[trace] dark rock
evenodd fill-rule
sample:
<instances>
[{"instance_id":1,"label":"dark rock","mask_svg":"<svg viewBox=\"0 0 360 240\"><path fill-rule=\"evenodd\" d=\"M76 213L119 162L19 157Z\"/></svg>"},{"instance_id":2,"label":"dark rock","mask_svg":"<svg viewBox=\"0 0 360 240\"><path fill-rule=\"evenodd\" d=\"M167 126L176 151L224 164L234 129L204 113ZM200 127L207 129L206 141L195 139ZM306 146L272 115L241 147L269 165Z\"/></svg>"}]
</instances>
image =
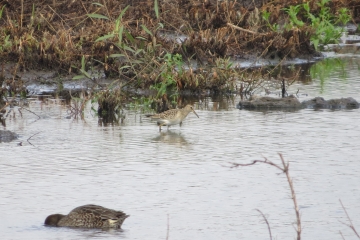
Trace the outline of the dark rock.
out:
<instances>
[{"instance_id":1,"label":"dark rock","mask_svg":"<svg viewBox=\"0 0 360 240\"><path fill-rule=\"evenodd\" d=\"M350 97L349 98L333 99L328 100L329 106L330 104L330 108L335 109L358 109L359 107L359 103L354 99Z\"/></svg>"},{"instance_id":2,"label":"dark rock","mask_svg":"<svg viewBox=\"0 0 360 240\"><path fill-rule=\"evenodd\" d=\"M329 108L329 103L321 97L316 97L310 100L304 101L301 103L304 108L309 108L318 109Z\"/></svg>"},{"instance_id":3,"label":"dark rock","mask_svg":"<svg viewBox=\"0 0 360 240\"><path fill-rule=\"evenodd\" d=\"M0 130L0 142L9 142L15 139L17 139L18 135L10 131L6 130Z\"/></svg>"},{"instance_id":4,"label":"dark rock","mask_svg":"<svg viewBox=\"0 0 360 240\"><path fill-rule=\"evenodd\" d=\"M252 96L249 100L241 101L239 102L238 107L238 108L243 109L257 109L261 110L266 109L300 109L302 106L298 99L295 96L291 95L291 96L283 98L274 98L266 96L267 97L256 97Z\"/></svg>"},{"instance_id":5,"label":"dark rock","mask_svg":"<svg viewBox=\"0 0 360 240\"><path fill-rule=\"evenodd\" d=\"M335 99L331 99L327 101L320 97L317 97L310 100L302 102L302 106L305 108L324 109L355 109L359 108L359 103L354 99L350 97L348 98Z\"/></svg>"},{"instance_id":6,"label":"dark rock","mask_svg":"<svg viewBox=\"0 0 360 240\"><path fill-rule=\"evenodd\" d=\"M237 107L240 109L257 110L276 109L291 110L295 110L303 108L320 109L357 109L360 107L358 102L354 99L350 97L348 98L335 99L331 99L327 101L320 97L316 97L310 100L304 101L301 104L295 96L291 95L291 96L283 98L261 97L251 96L249 100L240 101Z\"/></svg>"}]
</instances>

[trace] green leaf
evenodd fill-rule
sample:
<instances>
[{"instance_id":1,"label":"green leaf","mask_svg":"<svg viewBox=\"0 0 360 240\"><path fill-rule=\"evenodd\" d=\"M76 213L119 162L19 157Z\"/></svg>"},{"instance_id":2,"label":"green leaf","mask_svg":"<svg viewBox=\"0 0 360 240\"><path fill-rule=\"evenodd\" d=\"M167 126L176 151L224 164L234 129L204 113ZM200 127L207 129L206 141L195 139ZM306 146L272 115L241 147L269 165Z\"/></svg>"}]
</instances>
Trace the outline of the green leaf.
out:
<instances>
[{"instance_id":1,"label":"green leaf","mask_svg":"<svg viewBox=\"0 0 360 240\"><path fill-rule=\"evenodd\" d=\"M96 5L103 7L103 5L97 2L91 4Z\"/></svg>"},{"instance_id":2,"label":"green leaf","mask_svg":"<svg viewBox=\"0 0 360 240\"><path fill-rule=\"evenodd\" d=\"M153 36L153 34L145 25L141 25L141 26L145 32L146 32L150 35Z\"/></svg>"},{"instance_id":3,"label":"green leaf","mask_svg":"<svg viewBox=\"0 0 360 240\"><path fill-rule=\"evenodd\" d=\"M135 38L138 39L146 41L147 39L143 37L139 36Z\"/></svg>"},{"instance_id":4,"label":"green leaf","mask_svg":"<svg viewBox=\"0 0 360 240\"><path fill-rule=\"evenodd\" d=\"M0 11L0 20L2 17L3 11L6 5L7 4L4 4Z\"/></svg>"},{"instance_id":5,"label":"green leaf","mask_svg":"<svg viewBox=\"0 0 360 240\"><path fill-rule=\"evenodd\" d=\"M118 18L119 19L121 19L124 14L129 7L131 5L129 5L123 9L120 14Z\"/></svg>"},{"instance_id":6,"label":"green leaf","mask_svg":"<svg viewBox=\"0 0 360 240\"><path fill-rule=\"evenodd\" d=\"M136 49L135 55L137 55L143 51L143 49L138 49L137 51Z\"/></svg>"},{"instance_id":7,"label":"green leaf","mask_svg":"<svg viewBox=\"0 0 360 240\"><path fill-rule=\"evenodd\" d=\"M125 55L123 54L112 54L110 55L108 56L112 58L125 57Z\"/></svg>"},{"instance_id":8,"label":"green leaf","mask_svg":"<svg viewBox=\"0 0 360 240\"><path fill-rule=\"evenodd\" d=\"M132 52L135 53L135 50L134 50L126 45L123 46L124 49Z\"/></svg>"},{"instance_id":9,"label":"green leaf","mask_svg":"<svg viewBox=\"0 0 360 240\"><path fill-rule=\"evenodd\" d=\"M156 16L157 20L159 17L159 11L158 4L158 0L154 0L154 9Z\"/></svg>"},{"instance_id":10,"label":"green leaf","mask_svg":"<svg viewBox=\"0 0 360 240\"><path fill-rule=\"evenodd\" d=\"M127 31L125 29L125 34L128 40L132 42L132 44L135 40L133 36Z\"/></svg>"},{"instance_id":11,"label":"green leaf","mask_svg":"<svg viewBox=\"0 0 360 240\"><path fill-rule=\"evenodd\" d=\"M107 19L108 21L109 18L103 15L99 14L87 14L88 17L100 19Z\"/></svg>"},{"instance_id":12,"label":"green leaf","mask_svg":"<svg viewBox=\"0 0 360 240\"><path fill-rule=\"evenodd\" d=\"M122 24L121 26L118 33L119 43L120 45L122 41L122 36L124 27Z\"/></svg>"},{"instance_id":13,"label":"green leaf","mask_svg":"<svg viewBox=\"0 0 360 240\"><path fill-rule=\"evenodd\" d=\"M81 69L85 69L85 57L83 54L81 61Z\"/></svg>"},{"instance_id":14,"label":"green leaf","mask_svg":"<svg viewBox=\"0 0 360 240\"><path fill-rule=\"evenodd\" d=\"M85 76L83 75L79 75L75 76L71 79L76 80L77 80L85 78Z\"/></svg>"},{"instance_id":15,"label":"green leaf","mask_svg":"<svg viewBox=\"0 0 360 240\"><path fill-rule=\"evenodd\" d=\"M314 45L316 51L317 49L318 51L319 40L320 39L313 39L311 40Z\"/></svg>"},{"instance_id":16,"label":"green leaf","mask_svg":"<svg viewBox=\"0 0 360 240\"><path fill-rule=\"evenodd\" d=\"M96 39L95 42L102 41L107 39L115 37L114 36L114 34L109 34L104 36L103 36Z\"/></svg>"},{"instance_id":17,"label":"green leaf","mask_svg":"<svg viewBox=\"0 0 360 240\"><path fill-rule=\"evenodd\" d=\"M115 32L118 32L119 31L119 27L121 22L120 19L116 19L115 24Z\"/></svg>"},{"instance_id":18,"label":"green leaf","mask_svg":"<svg viewBox=\"0 0 360 240\"><path fill-rule=\"evenodd\" d=\"M130 68L132 66L126 65L121 67L120 66L120 70L126 68Z\"/></svg>"},{"instance_id":19,"label":"green leaf","mask_svg":"<svg viewBox=\"0 0 360 240\"><path fill-rule=\"evenodd\" d=\"M91 79L91 77L84 69L80 69L80 72L86 77L90 79Z\"/></svg>"},{"instance_id":20,"label":"green leaf","mask_svg":"<svg viewBox=\"0 0 360 240\"><path fill-rule=\"evenodd\" d=\"M304 3L303 6L304 9L309 13L310 10L309 3Z\"/></svg>"}]
</instances>

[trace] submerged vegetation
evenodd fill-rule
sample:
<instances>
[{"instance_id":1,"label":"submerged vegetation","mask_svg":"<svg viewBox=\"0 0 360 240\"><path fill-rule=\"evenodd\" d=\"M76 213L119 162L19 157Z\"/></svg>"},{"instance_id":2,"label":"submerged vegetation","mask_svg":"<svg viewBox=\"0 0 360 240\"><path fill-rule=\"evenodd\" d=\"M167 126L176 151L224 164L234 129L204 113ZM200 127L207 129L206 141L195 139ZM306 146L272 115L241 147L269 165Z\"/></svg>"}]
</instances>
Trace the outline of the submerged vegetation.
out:
<instances>
[{"instance_id":1,"label":"submerged vegetation","mask_svg":"<svg viewBox=\"0 0 360 240\"><path fill-rule=\"evenodd\" d=\"M305 56L309 57L317 55L317 50L321 45L336 42L342 32L342 27L346 22L360 20L360 6L356 5L356 1L327 0L303 2L298 0L286 1L216 1L212 0L200 2L189 0L172 0L168 1L148 0L117 1L113 0L91 1L57 1L46 4L36 1L13 0L0 2L0 58L2 62L15 62L15 72L21 72L28 69L54 69L62 75L70 74L73 80L86 79L94 82L97 87L97 93L92 94L92 101L97 101L99 105L98 114L104 114L114 111L126 97L125 93L132 89L149 89L155 92L149 102L167 100L177 103L177 98L184 90L199 93L205 89L214 92L226 92L237 91L249 93L262 86L262 82L276 72L280 64L267 71L241 69L231 63L230 58L250 59L255 62L261 58L278 58L282 61L289 58ZM114 81L109 85L103 86L98 84L98 80L105 77ZM2 86L7 88L16 81L14 76L11 81L3 80Z\"/></svg>"}]
</instances>

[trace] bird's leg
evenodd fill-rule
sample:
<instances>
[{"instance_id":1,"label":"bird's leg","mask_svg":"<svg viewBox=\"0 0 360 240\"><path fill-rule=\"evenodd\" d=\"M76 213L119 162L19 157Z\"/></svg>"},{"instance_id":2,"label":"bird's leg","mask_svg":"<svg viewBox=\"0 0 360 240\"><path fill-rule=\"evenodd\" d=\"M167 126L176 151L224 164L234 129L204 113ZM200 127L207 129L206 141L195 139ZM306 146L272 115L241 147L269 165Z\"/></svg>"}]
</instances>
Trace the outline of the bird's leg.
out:
<instances>
[{"instance_id":1,"label":"bird's leg","mask_svg":"<svg viewBox=\"0 0 360 240\"><path fill-rule=\"evenodd\" d=\"M179 124L180 128L182 125L182 120Z\"/></svg>"},{"instance_id":2,"label":"bird's leg","mask_svg":"<svg viewBox=\"0 0 360 240\"><path fill-rule=\"evenodd\" d=\"M165 123L161 123L161 124L158 123L159 128L159 132L161 132L161 127L164 126ZM169 126L168 125L168 127L169 127Z\"/></svg>"}]
</instances>

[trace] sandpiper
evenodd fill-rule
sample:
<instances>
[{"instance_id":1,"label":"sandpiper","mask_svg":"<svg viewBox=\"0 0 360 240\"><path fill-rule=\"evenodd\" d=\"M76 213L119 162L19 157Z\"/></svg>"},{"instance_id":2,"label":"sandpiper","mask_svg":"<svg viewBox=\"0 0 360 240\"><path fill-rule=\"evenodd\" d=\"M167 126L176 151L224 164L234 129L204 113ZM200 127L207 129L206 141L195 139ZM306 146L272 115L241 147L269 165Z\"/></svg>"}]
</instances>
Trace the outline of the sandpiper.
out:
<instances>
[{"instance_id":1,"label":"sandpiper","mask_svg":"<svg viewBox=\"0 0 360 240\"><path fill-rule=\"evenodd\" d=\"M164 126L168 126L179 124L180 126L182 125L182 121L186 118L189 113L192 112L199 118L198 114L195 111L193 106L191 105L186 105L184 108L180 109L172 109L158 114L150 115L146 115L147 117L151 117L152 120L157 120L157 124L159 127L159 131L161 131L161 127Z\"/></svg>"},{"instance_id":2,"label":"sandpiper","mask_svg":"<svg viewBox=\"0 0 360 240\"><path fill-rule=\"evenodd\" d=\"M57 214L49 215L45 221L45 225L61 227L69 227L92 228L121 228L121 226L124 221L130 215L127 215L123 212L110 209L95 205L90 204L78 207L74 209L67 215Z\"/></svg>"}]
</instances>

